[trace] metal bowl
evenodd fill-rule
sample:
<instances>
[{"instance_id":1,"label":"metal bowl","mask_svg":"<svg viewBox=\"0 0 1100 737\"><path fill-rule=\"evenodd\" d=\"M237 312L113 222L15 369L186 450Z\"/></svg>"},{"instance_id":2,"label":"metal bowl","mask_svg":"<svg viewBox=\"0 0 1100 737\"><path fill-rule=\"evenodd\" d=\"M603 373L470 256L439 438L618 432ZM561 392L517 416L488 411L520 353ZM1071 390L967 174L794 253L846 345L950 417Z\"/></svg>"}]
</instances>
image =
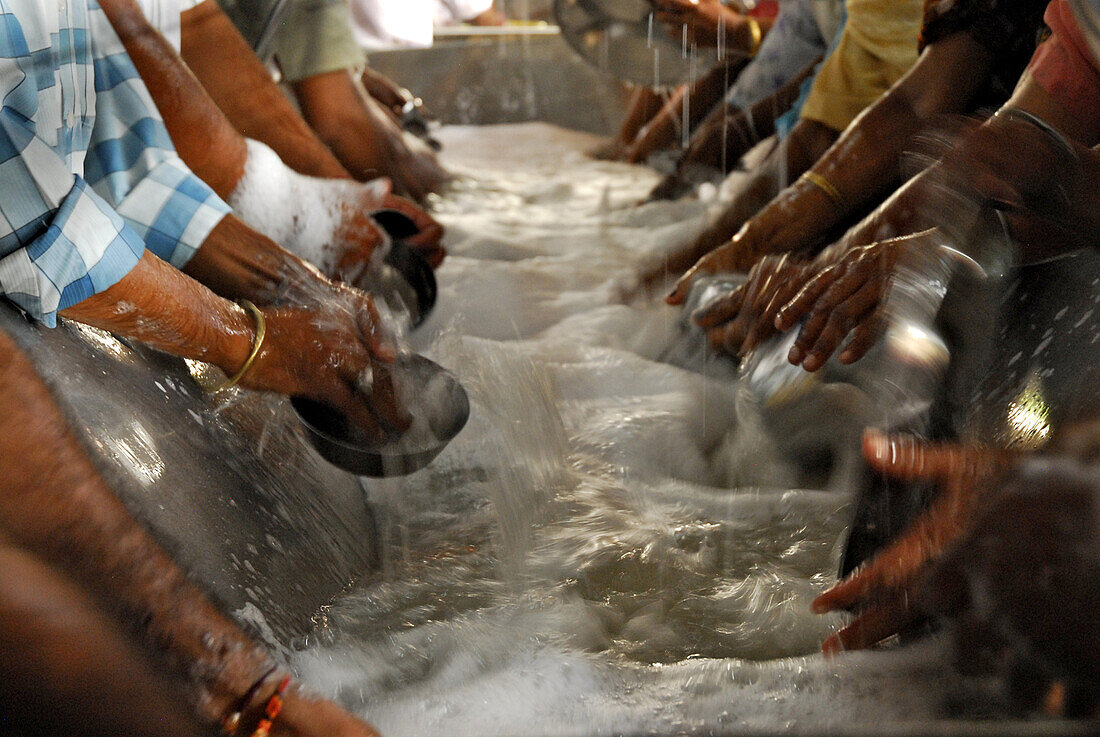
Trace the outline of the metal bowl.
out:
<instances>
[{"instance_id":1,"label":"metal bowl","mask_svg":"<svg viewBox=\"0 0 1100 737\"><path fill-rule=\"evenodd\" d=\"M375 283L368 284L368 289L386 299L388 295L394 295L410 309L412 326L417 327L427 318L436 302L438 294L437 282L432 267L416 249L408 245L404 240L419 232L415 223L405 214L395 210L381 210L371 214L372 218L392 239L391 249L384 259L385 266L396 272L397 277L384 273L375 277ZM412 295L407 294L411 288Z\"/></svg>"},{"instance_id":2,"label":"metal bowl","mask_svg":"<svg viewBox=\"0 0 1100 737\"><path fill-rule=\"evenodd\" d=\"M469 417L470 407L467 394L454 375L437 364L420 355L401 356L395 363L395 374L402 383L404 396L414 401L417 397L430 399L419 409L412 428L396 440L380 443L367 437L342 413L322 403L300 397L292 398L291 402L313 446L323 458L334 465L357 475L375 477L392 477L410 474L428 465L464 427Z\"/></svg>"}]
</instances>

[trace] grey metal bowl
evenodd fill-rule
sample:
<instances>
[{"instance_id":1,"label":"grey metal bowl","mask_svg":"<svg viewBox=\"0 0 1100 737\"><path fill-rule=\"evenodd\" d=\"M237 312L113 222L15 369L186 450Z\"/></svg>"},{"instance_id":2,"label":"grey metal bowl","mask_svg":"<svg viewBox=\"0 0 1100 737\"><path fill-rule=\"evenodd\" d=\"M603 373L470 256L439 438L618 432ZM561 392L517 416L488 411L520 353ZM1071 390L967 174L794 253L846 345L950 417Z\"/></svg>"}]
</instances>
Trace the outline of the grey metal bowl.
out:
<instances>
[{"instance_id":1,"label":"grey metal bowl","mask_svg":"<svg viewBox=\"0 0 1100 737\"><path fill-rule=\"evenodd\" d=\"M292 398L291 402L313 446L326 461L360 476L387 477L407 475L427 466L464 427L469 417L470 407L467 394L454 375L437 364L421 356L410 355L397 358L395 372L402 382L405 399L425 398L429 400L416 409L413 428L395 440L381 443L367 437L342 413L322 403L300 397Z\"/></svg>"}]
</instances>

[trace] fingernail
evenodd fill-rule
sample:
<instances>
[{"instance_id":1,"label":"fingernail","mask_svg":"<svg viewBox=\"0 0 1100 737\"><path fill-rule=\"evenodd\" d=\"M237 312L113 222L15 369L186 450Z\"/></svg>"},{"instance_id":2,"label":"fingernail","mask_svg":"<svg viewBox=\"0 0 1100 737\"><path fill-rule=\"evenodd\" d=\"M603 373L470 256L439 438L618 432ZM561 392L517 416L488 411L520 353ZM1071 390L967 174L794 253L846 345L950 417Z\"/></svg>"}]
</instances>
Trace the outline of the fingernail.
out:
<instances>
[{"instance_id":1,"label":"fingernail","mask_svg":"<svg viewBox=\"0 0 1100 737\"><path fill-rule=\"evenodd\" d=\"M826 639L822 644L821 648L823 655L828 657L837 655L844 650L843 644L840 638L837 634L833 634Z\"/></svg>"},{"instance_id":2,"label":"fingernail","mask_svg":"<svg viewBox=\"0 0 1100 737\"><path fill-rule=\"evenodd\" d=\"M811 602L811 611L815 614L824 614L831 611L831 607L825 602L821 602L820 597Z\"/></svg>"},{"instance_id":3,"label":"fingernail","mask_svg":"<svg viewBox=\"0 0 1100 737\"><path fill-rule=\"evenodd\" d=\"M802 349L797 346L792 346L788 354L788 361L792 364L796 365L801 362L804 355Z\"/></svg>"},{"instance_id":4,"label":"fingernail","mask_svg":"<svg viewBox=\"0 0 1100 737\"><path fill-rule=\"evenodd\" d=\"M850 351L846 350L840 354L839 359L842 363L847 364L853 361L854 354Z\"/></svg>"}]
</instances>

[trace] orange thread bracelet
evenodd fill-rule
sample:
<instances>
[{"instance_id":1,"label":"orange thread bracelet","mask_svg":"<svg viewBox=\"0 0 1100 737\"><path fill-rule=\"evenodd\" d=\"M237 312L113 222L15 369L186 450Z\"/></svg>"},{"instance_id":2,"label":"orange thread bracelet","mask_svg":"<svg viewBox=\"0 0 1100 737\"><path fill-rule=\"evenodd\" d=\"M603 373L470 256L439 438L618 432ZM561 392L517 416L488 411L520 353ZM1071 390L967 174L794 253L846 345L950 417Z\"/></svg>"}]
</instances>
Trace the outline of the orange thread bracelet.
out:
<instances>
[{"instance_id":1,"label":"orange thread bracelet","mask_svg":"<svg viewBox=\"0 0 1100 737\"><path fill-rule=\"evenodd\" d=\"M237 708L225 718L222 723L223 733L227 735L231 735L235 734L238 728L243 712L247 709L253 698L270 676L278 670L278 666L272 666L258 679L254 682L240 699L237 704Z\"/></svg>"},{"instance_id":2,"label":"orange thread bracelet","mask_svg":"<svg viewBox=\"0 0 1100 737\"><path fill-rule=\"evenodd\" d=\"M265 716L260 721L257 727L250 737L268 737L270 731L276 718L282 710L283 702L283 695L290 683L290 676L285 676L280 683L276 691L268 701L265 707Z\"/></svg>"}]
</instances>

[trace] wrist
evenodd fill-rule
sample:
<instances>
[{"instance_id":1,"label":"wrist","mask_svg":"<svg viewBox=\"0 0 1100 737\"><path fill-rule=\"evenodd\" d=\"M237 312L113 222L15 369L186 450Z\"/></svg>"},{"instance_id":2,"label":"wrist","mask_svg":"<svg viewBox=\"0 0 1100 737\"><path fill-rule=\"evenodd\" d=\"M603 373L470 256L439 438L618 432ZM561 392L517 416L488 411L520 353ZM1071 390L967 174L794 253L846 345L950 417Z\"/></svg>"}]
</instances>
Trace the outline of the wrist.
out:
<instances>
[{"instance_id":1,"label":"wrist","mask_svg":"<svg viewBox=\"0 0 1100 737\"><path fill-rule=\"evenodd\" d=\"M233 376L247 363L256 339L256 325L251 315L238 304L221 299L222 313L215 322L221 327L220 333L215 340L210 341L209 345L215 346L214 353L209 360L229 376Z\"/></svg>"}]
</instances>

